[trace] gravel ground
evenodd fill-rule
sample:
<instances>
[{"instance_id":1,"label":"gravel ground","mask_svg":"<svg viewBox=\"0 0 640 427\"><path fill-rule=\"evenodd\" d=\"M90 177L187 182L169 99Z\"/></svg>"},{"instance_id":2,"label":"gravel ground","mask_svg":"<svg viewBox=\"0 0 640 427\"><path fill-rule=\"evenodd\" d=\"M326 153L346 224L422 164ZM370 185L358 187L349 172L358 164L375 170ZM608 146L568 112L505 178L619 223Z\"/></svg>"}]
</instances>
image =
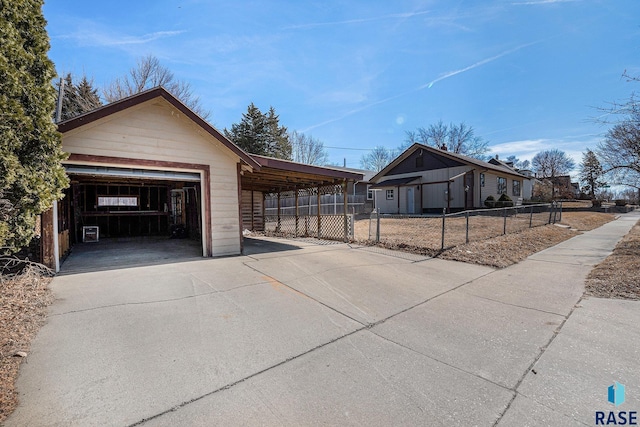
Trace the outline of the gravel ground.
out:
<instances>
[{"instance_id":1,"label":"gravel ground","mask_svg":"<svg viewBox=\"0 0 640 427\"><path fill-rule=\"evenodd\" d=\"M640 220L621 241L614 250L613 253L591 271L586 281L586 285L587 295L605 298L610 298L640 300Z\"/></svg>"}]
</instances>

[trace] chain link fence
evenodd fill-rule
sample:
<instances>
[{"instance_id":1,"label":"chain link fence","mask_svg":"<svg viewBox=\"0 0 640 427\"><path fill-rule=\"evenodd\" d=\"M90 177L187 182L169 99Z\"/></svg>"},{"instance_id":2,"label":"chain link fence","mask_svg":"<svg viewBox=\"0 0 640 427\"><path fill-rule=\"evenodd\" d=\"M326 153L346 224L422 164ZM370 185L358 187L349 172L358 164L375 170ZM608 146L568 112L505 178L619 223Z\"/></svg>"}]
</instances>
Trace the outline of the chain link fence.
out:
<instances>
[{"instance_id":1,"label":"chain link fence","mask_svg":"<svg viewBox=\"0 0 640 427\"><path fill-rule=\"evenodd\" d=\"M394 215L372 213L369 219L360 220L356 223L355 240L368 240L377 243L381 242L393 246L406 246L422 248L432 251L437 251L475 241L483 240L502 235L520 232L526 229L562 221L562 205L558 203L528 205L491 209L482 209L434 216Z\"/></svg>"},{"instance_id":2,"label":"chain link fence","mask_svg":"<svg viewBox=\"0 0 640 427\"><path fill-rule=\"evenodd\" d=\"M267 215L265 218L265 234L281 237L312 237L320 239L346 241L354 238L354 215L346 215L346 236L345 233L345 215L311 215L280 215L280 217L273 215Z\"/></svg>"}]
</instances>

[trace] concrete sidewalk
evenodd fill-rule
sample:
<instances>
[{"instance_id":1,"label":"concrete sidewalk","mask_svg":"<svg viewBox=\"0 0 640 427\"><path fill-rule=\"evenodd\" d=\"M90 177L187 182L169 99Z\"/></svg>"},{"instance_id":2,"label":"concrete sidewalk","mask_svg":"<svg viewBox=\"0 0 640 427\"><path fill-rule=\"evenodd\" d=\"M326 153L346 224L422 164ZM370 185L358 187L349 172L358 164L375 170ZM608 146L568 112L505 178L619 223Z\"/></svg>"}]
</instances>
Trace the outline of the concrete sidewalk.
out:
<instances>
[{"instance_id":1,"label":"concrete sidewalk","mask_svg":"<svg viewBox=\"0 0 640 427\"><path fill-rule=\"evenodd\" d=\"M374 249L338 245L320 246L289 241L287 250L268 252L269 238L249 256L61 276L52 282L56 300L47 323L38 335L18 381L21 404L6 426L43 425L432 425L594 425L594 412L614 409L607 401L607 387L615 381L627 385L627 400L619 410L640 410L640 302L582 298L585 278L592 266L603 260L640 217L633 213L532 256L520 264L501 270Z\"/></svg>"}]
</instances>

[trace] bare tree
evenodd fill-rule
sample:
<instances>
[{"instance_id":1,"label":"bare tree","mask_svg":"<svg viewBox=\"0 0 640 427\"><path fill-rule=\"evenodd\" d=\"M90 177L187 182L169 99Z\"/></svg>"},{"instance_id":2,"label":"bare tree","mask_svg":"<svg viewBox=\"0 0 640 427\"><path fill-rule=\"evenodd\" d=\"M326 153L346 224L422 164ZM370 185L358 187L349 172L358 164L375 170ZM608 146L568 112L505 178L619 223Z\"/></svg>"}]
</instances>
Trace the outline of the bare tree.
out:
<instances>
[{"instance_id":1,"label":"bare tree","mask_svg":"<svg viewBox=\"0 0 640 427\"><path fill-rule=\"evenodd\" d=\"M366 154L361 157L360 163L362 168L367 170L371 170L377 172L381 170L385 167L393 160L390 151L386 148L382 146L377 146Z\"/></svg>"},{"instance_id":2,"label":"bare tree","mask_svg":"<svg viewBox=\"0 0 640 427\"><path fill-rule=\"evenodd\" d=\"M622 102L612 102L608 108L600 108L604 113L598 121L612 126L606 135L604 141L598 144L596 152L606 174L611 180L611 184L623 185L638 189L640 195L640 101L633 91L630 97ZM625 71L622 76L630 82L640 82L640 76L631 76Z\"/></svg>"},{"instance_id":3,"label":"bare tree","mask_svg":"<svg viewBox=\"0 0 640 427\"><path fill-rule=\"evenodd\" d=\"M313 165L324 165L328 163L329 158L328 153L324 147L323 142L309 135L295 131L294 131L289 134L289 139L292 145L292 150L293 160L297 162Z\"/></svg>"},{"instance_id":4,"label":"bare tree","mask_svg":"<svg viewBox=\"0 0 640 427\"><path fill-rule=\"evenodd\" d=\"M107 102L113 102L155 87L162 86L180 100L192 110L205 119L209 118L210 112L203 107L198 96L194 95L191 86L188 82L176 79L174 74L166 67L161 64L157 57L151 55L147 55L138 59L135 67L132 67L127 75L115 79L103 89L103 96Z\"/></svg>"},{"instance_id":5,"label":"bare tree","mask_svg":"<svg viewBox=\"0 0 640 427\"><path fill-rule=\"evenodd\" d=\"M532 165L539 178L552 178L563 175L568 175L575 166L575 162L562 151L557 149L550 150L547 150L537 153L532 160Z\"/></svg>"},{"instance_id":6,"label":"bare tree","mask_svg":"<svg viewBox=\"0 0 640 427\"><path fill-rule=\"evenodd\" d=\"M408 131L406 141L410 143L420 143L453 152L454 153L465 155L483 160L485 159L485 155L489 150L487 141L475 135L473 128L467 125L463 122L457 125L453 124L446 125L440 120L435 124L429 125L427 128L421 127L414 131Z\"/></svg>"}]
</instances>

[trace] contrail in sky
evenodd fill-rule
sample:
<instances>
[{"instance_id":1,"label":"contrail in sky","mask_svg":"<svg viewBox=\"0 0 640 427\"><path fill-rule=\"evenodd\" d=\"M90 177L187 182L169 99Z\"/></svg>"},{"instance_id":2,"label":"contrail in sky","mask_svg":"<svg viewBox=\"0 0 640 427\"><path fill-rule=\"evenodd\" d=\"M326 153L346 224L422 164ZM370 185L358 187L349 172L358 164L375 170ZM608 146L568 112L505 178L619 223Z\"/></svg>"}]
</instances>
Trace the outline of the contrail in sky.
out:
<instances>
[{"instance_id":1,"label":"contrail in sky","mask_svg":"<svg viewBox=\"0 0 640 427\"><path fill-rule=\"evenodd\" d=\"M538 41L522 45L503 52L497 55L484 59L464 68L446 73L438 78L433 80L426 84L419 87L419 90L432 87L436 83L443 80L456 75L473 69L488 63L526 47L539 43Z\"/></svg>"},{"instance_id":2,"label":"contrail in sky","mask_svg":"<svg viewBox=\"0 0 640 427\"><path fill-rule=\"evenodd\" d=\"M310 126L307 128L302 130L302 132L307 132L313 129L344 119L344 118L374 106L379 105L414 92L422 90L426 88L431 88L435 83L481 66L529 46L534 45L541 42L541 40L521 45L486 59L477 62L464 68L457 70L448 72L441 76L415 89L409 90L393 96L380 100L371 103L349 111L339 117L327 120L323 122Z\"/></svg>"},{"instance_id":3,"label":"contrail in sky","mask_svg":"<svg viewBox=\"0 0 640 427\"><path fill-rule=\"evenodd\" d=\"M413 12L394 14L370 18L366 18L346 20L340 21L326 22L312 23L307 24L291 25L283 28L286 29L305 29L326 26L353 24L362 23L380 20L389 19L403 19L410 18L414 16L423 15L429 13L429 11L416 11L418 12Z\"/></svg>"}]
</instances>

